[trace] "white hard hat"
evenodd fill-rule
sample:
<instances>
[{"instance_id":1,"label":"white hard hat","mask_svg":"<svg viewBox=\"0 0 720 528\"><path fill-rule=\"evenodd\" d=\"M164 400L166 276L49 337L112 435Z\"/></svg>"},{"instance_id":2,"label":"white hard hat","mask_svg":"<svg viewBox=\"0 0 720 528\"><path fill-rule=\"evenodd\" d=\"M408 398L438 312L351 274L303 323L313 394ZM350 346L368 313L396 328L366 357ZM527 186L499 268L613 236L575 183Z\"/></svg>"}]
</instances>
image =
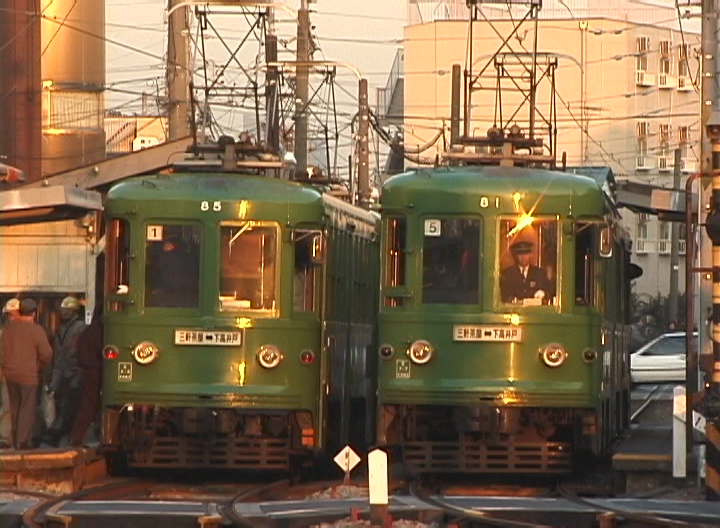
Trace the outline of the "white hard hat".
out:
<instances>
[{"instance_id":1,"label":"white hard hat","mask_svg":"<svg viewBox=\"0 0 720 528\"><path fill-rule=\"evenodd\" d=\"M61 302L60 308L63 309L75 310L79 308L80 305L78 299L72 296L66 296Z\"/></svg>"},{"instance_id":2,"label":"white hard hat","mask_svg":"<svg viewBox=\"0 0 720 528\"><path fill-rule=\"evenodd\" d=\"M10 298L6 303L3 308L3 313L6 313L14 311L19 311L20 307L20 303L19 299L15 298Z\"/></svg>"}]
</instances>

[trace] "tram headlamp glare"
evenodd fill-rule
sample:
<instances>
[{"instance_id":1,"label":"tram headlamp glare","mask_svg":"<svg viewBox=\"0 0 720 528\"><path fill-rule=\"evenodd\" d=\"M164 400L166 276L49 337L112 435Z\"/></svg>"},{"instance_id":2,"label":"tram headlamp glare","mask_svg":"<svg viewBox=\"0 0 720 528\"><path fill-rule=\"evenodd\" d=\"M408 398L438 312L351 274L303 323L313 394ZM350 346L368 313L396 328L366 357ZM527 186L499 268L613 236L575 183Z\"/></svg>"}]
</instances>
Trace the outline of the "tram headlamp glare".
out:
<instances>
[{"instance_id":1,"label":"tram headlamp glare","mask_svg":"<svg viewBox=\"0 0 720 528\"><path fill-rule=\"evenodd\" d=\"M415 340L410 346L407 351L407 354L411 360L413 362L417 364L425 364L430 361L435 351L431 343L425 340Z\"/></svg>"},{"instance_id":2,"label":"tram headlamp glare","mask_svg":"<svg viewBox=\"0 0 720 528\"><path fill-rule=\"evenodd\" d=\"M153 343L149 341L143 341L134 347L131 354L135 361L143 365L149 364L156 360L159 354L159 348Z\"/></svg>"},{"instance_id":3,"label":"tram headlamp glare","mask_svg":"<svg viewBox=\"0 0 720 528\"><path fill-rule=\"evenodd\" d=\"M549 367L554 368L561 366L567 358L568 354L562 345L555 343L553 343L546 346L541 352L541 358L544 364Z\"/></svg>"},{"instance_id":4,"label":"tram headlamp glare","mask_svg":"<svg viewBox=\"0 0 720 528\"><path fill-rule=\"evenodd\" d=\"M262 345L258 350L256 354L257 360L258 362L263 368L270 369L277 367L284 357L282 353L278 347L274 345Z\"/></svg>"}]
</instances>

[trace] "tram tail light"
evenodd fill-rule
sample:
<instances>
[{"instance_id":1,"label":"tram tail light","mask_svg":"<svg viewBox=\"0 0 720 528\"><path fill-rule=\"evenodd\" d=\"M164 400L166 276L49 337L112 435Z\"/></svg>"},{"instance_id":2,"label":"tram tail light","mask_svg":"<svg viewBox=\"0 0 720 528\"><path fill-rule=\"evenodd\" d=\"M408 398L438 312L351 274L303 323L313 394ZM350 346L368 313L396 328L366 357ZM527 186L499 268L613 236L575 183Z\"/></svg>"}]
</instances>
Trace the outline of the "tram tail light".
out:
<instances>
[{"instance_id":1,"label":"tram tail light","mask_svg":"<svg viewBox=\"0 0 720 528\"><path fill-rule=\"evenodd\" d=\"M313 363L315 359L315 355L312 350L303 350L300 355L300 360L302 364L309 365Z\"/></svg>"},{"instance_id":2,"label":"tram tail light","mask_svg":"<svg viewBox=\"0 0 720 528\"><path fill-rule=\"evenodd\" d=\"M301 442L303 447L315 447L315 432L314 428L303 428L301 431Z\"/></svg>"},{"instance_id":3,"label":"tram tail light","mask_svg":"<svg viewBox=\"0 0 720 528\"><path fill-rule=\"evenodd\" d=\"M119 354L119 348L114 345L106 345L103 349L103 357L107 360L114 360L118 358Z\"/></svg>"}]
</instances>

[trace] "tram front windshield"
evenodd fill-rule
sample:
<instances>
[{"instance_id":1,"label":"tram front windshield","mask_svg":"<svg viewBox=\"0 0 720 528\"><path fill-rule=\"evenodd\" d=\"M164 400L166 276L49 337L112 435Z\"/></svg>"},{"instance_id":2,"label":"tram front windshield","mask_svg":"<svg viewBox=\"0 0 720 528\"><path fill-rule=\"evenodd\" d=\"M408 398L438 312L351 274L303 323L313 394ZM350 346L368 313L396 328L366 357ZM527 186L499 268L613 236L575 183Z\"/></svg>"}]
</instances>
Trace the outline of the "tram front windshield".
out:
<instances>
[{"instance_id":1,"label":"tram front windshield","mask_svg":"<svg viewBox=\"0 0 720 528\"><path fill-rule=\"evenodd\" d=\"M424 220L423 247L423 281L422 302L428 304L477 304L479 300L479 279L480 221L476 219L454 218L428 218Z\"/></svg>"},{"instance_id":2,"label":"tram front windshield","mask_svg":"<svg viewBox=\"0 0 720 528\"><path fill-rule=\"evenodd\" d=\"M199 302L200 227L184 224L153 224L146 227L145 306L152 307L198 308Z\"/></svg>"},{"instance_id":3,"label":"tram front windshield","mask_svg":"<svg viewBox=\"0 0 720 528\"><path fill-rule=\"evenodd\" d=\"M261 310L275 310L277 297L276 282L277 225L266 223L248 221L230 225L221 226L220 307L224 311Z\"/></svg>"}]
</instances>

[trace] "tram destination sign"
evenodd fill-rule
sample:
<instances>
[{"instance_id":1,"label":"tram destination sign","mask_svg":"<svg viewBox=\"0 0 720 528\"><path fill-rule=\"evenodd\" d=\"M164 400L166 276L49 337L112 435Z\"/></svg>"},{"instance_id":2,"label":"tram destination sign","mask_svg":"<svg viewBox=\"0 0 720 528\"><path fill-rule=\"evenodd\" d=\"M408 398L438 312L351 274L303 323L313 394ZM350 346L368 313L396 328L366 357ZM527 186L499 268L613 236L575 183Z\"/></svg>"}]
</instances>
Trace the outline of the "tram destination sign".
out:
<instances>
[{"instance_id":1,"label":"tram destination sign","mask_svg":"<svg viewBox=\"0 0 720 528\"><path fill-rule=\"evenodd\" d=\"M517 326L499 326L477 325L453 325L453 341L467 341L476 342L480 341L491 342L518 342L522 341L522 328Z\"/></svg>"},{"instance_id":2,"label":"tram destination sign","mask_svg":"<svg viewBox=\"0 0 720 528\"><path fill-rule=\"evenodd\" d=\"M213 331L182 329L176 329L174 333L174 345L194 345L217 346L238 346L242 344L242 332L236 331Z\"/></svg>"}]
</instances>

